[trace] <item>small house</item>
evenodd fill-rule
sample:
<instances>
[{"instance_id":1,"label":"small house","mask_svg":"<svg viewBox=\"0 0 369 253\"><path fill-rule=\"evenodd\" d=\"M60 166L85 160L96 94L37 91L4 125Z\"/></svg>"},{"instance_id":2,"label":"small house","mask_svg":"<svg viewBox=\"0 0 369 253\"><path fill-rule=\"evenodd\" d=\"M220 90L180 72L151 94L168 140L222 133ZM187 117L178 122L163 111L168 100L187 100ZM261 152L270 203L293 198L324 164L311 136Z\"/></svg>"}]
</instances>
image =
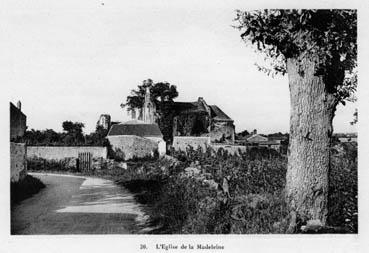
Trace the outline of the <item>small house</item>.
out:
<instances>
[{"instance_id":1,"label":"small house","mask_svg":"<svg viewBox=\"0 0 369 253\"><path fill-rule=\"evenodd\" d=\"M108 139L115 156L120 158L124 160L129 160L135 158L141 158L153 156L156 152L160 155L164 155L166 151L166 144L164 140L163 141L163 136L157 124L151 123L147 123L143 121L137 120L132 120L123 123L112 125L108 133L107 138Z\"/></svg>"}]
</instances>

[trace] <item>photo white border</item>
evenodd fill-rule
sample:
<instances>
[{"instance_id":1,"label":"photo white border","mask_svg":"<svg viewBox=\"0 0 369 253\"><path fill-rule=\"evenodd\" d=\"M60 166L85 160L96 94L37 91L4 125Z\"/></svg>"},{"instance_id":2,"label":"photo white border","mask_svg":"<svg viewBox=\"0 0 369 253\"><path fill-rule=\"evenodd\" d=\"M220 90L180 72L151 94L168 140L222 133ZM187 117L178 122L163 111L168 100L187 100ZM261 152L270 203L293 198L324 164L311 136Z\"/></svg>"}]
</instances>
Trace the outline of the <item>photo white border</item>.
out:
<instances>
[{"instance_id":1,"label":"photo white border","mask_svg":"<svg viewBox=\"0 0 369 253\"><path fill-rule=\"evenodd\" d=\"M239 9L290 8L343 8L358 9L358 48L359 52L358 61L359 76L358 97L359 118L358 127L359 159L359 235L353 235L81 235L59 236L10 236L10 206L9 181L10 175L9 170L10 166L9 141L9 96L7 91L11 89L0 77L1 88L1 131L0 135L1 141L1 148L0 157L2 164L0 171L0 205L1 229L0 252L102 252L186 252L182 250L169 251L155 250L155 244L163 243L176 245L205 243L222 245L226 248L218 252L345 252L364 252L369 251L369 197L369 168L369 141L368 135L369 125L368 118L369 98L368 79L369 67L368 61L369 57L369 4L363 0L336 0L324 1L312 0L297 4L297 1L276 1L259 0L251 2L230 0L226 2L240 3ZM1 8L0 12L6 11L6 0L0 4ZM144 251L139 249L140 244L147 244L149 249ZM58 1L41 0L46 5L52 5ZM201 5L201 1L189 0L186 3ZM156 1L163 4L167 1L175 1L175 0ZM223 1L213 0L215 4ZM215 252L211 250L200 250L208 252ZM176 1L180 3L185 1Z\"/></svg>"}]
</instances>

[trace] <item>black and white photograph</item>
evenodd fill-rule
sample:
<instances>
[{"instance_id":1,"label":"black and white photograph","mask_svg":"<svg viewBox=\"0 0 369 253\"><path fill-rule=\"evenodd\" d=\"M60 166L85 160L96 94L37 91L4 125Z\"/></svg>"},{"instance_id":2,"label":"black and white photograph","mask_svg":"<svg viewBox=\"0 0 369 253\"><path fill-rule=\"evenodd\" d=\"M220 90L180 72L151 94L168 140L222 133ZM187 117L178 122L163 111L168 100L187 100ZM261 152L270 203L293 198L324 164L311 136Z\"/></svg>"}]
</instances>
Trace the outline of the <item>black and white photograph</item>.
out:
<instances>
[{"instance_id":1,"label":"black and white photograph","mask_svg":"<svg viewBox=\"0 0 369 253\"><path fill-rule=\"evenodd\" d=\"M4 87L2 98L3 123L2 128L2 185L1 202L3 218L1 252L45 252L102 252L255 252L257 243L263 252L365 252L363 236L368 210L364 196L368 196L364 158L368 155L365 101L368 94L362 78L368 70L360 65L369 55L363 44L368 41L364 8L369 7L363 0L340 6L331 1L316 6L249 3L242 1L153 1L99 0L55 1L33 0L29 1L5 1L1 11L1 82ZM269 241L277 241L279 246L266 247Z\"/></svg>"}]
</instances>

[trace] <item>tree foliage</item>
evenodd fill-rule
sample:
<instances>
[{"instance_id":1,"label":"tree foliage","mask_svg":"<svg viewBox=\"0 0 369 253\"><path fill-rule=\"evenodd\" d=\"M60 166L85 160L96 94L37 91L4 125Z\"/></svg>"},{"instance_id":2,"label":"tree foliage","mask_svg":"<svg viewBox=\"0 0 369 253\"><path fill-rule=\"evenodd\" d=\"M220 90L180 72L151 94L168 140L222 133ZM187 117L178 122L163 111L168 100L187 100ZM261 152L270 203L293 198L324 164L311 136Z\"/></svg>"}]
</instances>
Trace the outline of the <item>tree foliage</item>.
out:
<instances>
[{"instance_id":1,"label":"tree foliage","mask_svg":"<svg viewBox=\"0 0 369 253\"><path fill-rule=\"evenodd\" d=\"M162 82L154 83L152 79L148 79L143 81L142 85L138 85L137 89L131 91L131 95L126 98L126 103L121 104L121 108L127 108L127 111L132 111L136 109L141 109L144 104L146 89L149 88L151 99L155 104L156 108L157 120L159 127L163 134L164 140L171 143L172 139L173 121L174 113L172 104L174 98L178 97L178 92L176 86L171 84L167 82Z\"/></svg>"},{"instance_id":2,"label":"tree foliage","mask_svg":"<svg viewBox=\"0 0 369 253\"><path fill-rule=\"evenodd\" d=\"M68 134L75 133L81 133L83 132L84 124L79 122L65 121L62 124L63 130L67 132Z\"/></svg>"},{"instance_id":3,"label":"tree foliage","mask_svg":"<svg viewBox=\"0 0 369 253\"><path fill-rule=\"evenodd\" d=\"M134 109L139 109L143 107L146 92L146 88L149 88L152 100L158 108L164 103L173 101L174 98L178 97L178 94L176 86L171 84L167 82L162 82L154 83L152 79L148 79L143 81L142 85L138 85L137 89L131 91L131 95L127 96L126 103L122 103L121 106L123 108L127 108L128 112Z\"/></svg>"},{"instance_id":4,"label":"tree foliage","mask_svg":"<svg viewBox=\"0 0 369 253\"><path fill-rule=\"evenodd\" d=\"M352 125L353 125L357 124L358 120L358 111L356 108L355 111L353 115L353 121L349 123Z\"/></svg>"},{"instance_id":5,"label":"tree foliage","mask_svg":"<svg viewBox=\"0 0 369 253\"><path fill-rule=\"evenodd\" d=\"M241 37L244 41L253 45L257 51L263 54L270 67L260 66L259 69L269 74L288 73L291 107L289 146L285 196L289 212L289 233L305 230L309 226L309 221L319 221L319 226L325 226L327 221L329 172L331 166L329 149L331 145L333 128L332 124L337 104L356 99L351 95L356 91L357 81L356 69L357 61L357 17L356 10L262 10L242 12L238 10L235 21L239 23L236 27L242 31ZM304 229L300 226L306 224Z\"/></svg>"},{"instance_id":6,"label":"tree foliage","mask_svg":"<svg viewBox=\"0 0 369 253\"><path fill-rule=\"evenodd\" d=\"M104 137L106 137L108 133L108 129L106 129L99 125L97 125L96 128L95 132L85 136L85 141L87 145L100 146L108 146L108 140Z\"/></svg>"},{"instance_id":7,"label":"tree foliage","mask_svg":"<svg viewBox=\"0 0 369 253\"><path fill-rule=\"evenodd\" d=\"M79 143L84 142L84 137L83 132L84 124L79 122L64 121L62 124L63 130L66 131L66 135L64 138L64 140L65 144L72 145L78 144Z\"/></svg>"},{"instance_id":8,"label":"tree foliage","mask_svg":"<svg viewBox=\"0 0 369 253\"><path fill-rule=\"evenodd\" d=\"M245 42L250 43L260 52L264 55L265 59L269 62L269 66L258 66L259 70L263 71L269 74L286 73L286 59L293 58L300 60L307 57L313 58L316 63L316 75L323 75L325 80L327 90L336 95L339 102L349 98L356 89L357 78L354 71L353 78L348 74L353 73L357 64L357 17L356 10L312 10L276 10L236 11L236 16L235 20L238 24L235 27L242 31L241 37Z\"/></svg>"},{"instance_id":9,"label":"tree foliage","mask_svg":"<svg viewBox=\"0 0 369 253\"><path fill-rule=\"evenodd\" d=\"M32 129L25 132L24 136L20 137L12 141L25 143L31 146L107 146L109 141L105 138L108 130L104 129L100 126L97 126L96 131L88 135L83 134L83 130L84 124L79 122L65 121L62 124L64 132L57 132L51 129L42 130L38 130Z\"/></svg>"},{"instance_id":10,"label":"tree foliage","mask_svg":"<svg viewBox=\"0 0 369 253\"><path fill-rule=\"evenodd\" d=\"M237 137L244 137L250 135L250 134L251 133L246 130L241 131L243 132L237 133Z\"/></svg>"}]
</instances>

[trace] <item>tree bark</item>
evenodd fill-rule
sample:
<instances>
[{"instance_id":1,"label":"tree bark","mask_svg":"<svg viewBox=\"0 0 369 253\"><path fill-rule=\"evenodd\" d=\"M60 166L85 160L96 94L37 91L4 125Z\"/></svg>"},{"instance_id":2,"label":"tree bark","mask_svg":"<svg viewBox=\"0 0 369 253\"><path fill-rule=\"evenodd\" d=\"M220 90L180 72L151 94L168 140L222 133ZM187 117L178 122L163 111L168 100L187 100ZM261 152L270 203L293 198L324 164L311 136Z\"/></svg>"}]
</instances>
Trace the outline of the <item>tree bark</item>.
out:
<instances>
[{"instance_id":1,"label":"tree bark","mask_svg":"<svg viewBox=\"0 0 369 253\"><path fill-rule=\"evenodd\" d=\"M288 232L294 232L298 225L302 225L311 220L319 220L324 227L327 218L328 176L330 164L330 150L331 138L333 130L332 122L334 115L337 102L334 95L328 92L322 76L316 76L316 61L312 58L307 57L301 60L293 59L287 59L287 70L289 81L291 107L290 118L290 136L288 158L288 166L286 180L286 199L290 214L290 227Z\"/></svg>"}]
</instances>

